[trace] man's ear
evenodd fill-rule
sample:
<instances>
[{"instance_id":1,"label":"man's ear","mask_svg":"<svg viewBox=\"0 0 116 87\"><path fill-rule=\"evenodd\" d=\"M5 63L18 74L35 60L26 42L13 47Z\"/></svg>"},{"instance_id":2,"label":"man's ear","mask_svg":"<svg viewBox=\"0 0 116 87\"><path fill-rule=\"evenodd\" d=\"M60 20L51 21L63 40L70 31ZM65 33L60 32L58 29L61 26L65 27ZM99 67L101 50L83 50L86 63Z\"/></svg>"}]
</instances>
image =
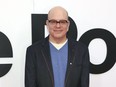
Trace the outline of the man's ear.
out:
<instances>
[{"instance_id":1,"label":"man's ear","mask_svg":"<svg viewBox=\"0 0 116 87\"><path fill-rule=\"evenodd\" d=\"M67 32L69 30L70 22L69 20L68 23Z\"/></svg>"},{"instance_id":2,"label":"man's ear","mask_svg":"<svg viewBox=\"0 0 116 87\"><path fill-rule=\"evenodd\" d=\"M46 26L48 30L49 30L48 24L49 26L48 22L49 23L47 19L46 21Z\"/></svg>"},{"instance_id":3,"label":"man's ear","mask_svg":"<svg viewBox=\"0 0 116 87\"><path fill-rule=\"evenodd\" d=\"M46 20L46 25L48 25L48 20Z\"/></svg>"}]
</instances>

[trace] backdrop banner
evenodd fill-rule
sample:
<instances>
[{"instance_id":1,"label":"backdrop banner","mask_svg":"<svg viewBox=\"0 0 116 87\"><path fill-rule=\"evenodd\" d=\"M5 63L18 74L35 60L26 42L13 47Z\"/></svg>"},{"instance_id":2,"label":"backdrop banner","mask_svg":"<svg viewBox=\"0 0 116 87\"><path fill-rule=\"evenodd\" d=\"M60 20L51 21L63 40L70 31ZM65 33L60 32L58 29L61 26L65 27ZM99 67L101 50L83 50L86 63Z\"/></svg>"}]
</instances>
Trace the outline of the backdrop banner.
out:
<instances>
[{"instance_id":1,"label":"backdrop banner","mask_svg":"<svg viewBox=\"0 0 116 87\"><path fill-rule=\"evenodd\" d=\"M68 12L69 14L69 19L71 24L68 36L70 36L76 40L78 40L84 43L88 46L90 54L90 87L116 87L116 33L116 1L114 0L0 0L0 87L24 87L25 67L25 62L26 48L30 45L41 39L46 37L49 34L46 28L46 26L45 22L47 18L47 14L50 9L55 6L61 6L65 8Z\"/></svg>"}]
</instances>

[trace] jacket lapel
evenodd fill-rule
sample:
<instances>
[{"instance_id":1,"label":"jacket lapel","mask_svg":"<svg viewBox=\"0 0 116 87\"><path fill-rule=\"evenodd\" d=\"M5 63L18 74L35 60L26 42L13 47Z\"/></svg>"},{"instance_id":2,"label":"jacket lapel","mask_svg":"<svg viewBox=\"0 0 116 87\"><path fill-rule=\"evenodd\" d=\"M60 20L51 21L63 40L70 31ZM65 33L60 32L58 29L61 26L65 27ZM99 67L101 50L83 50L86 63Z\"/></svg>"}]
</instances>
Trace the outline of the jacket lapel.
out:
<instances>
[{"instance_id":1,"label":"jacket lapel","mask_svg":"<svg viewBox=\"0 0 116 87\"><path fill-rule=\"evenodd\" d=\"M53 72L51 58L50 54L49 41L49 37L48 37L43 41L42 46L43 49L41 49L42 54L44 58L47 68L50 74L50 76L52 80L53 84L54 83L53 78Z\"/></svg>"},{"instance_id":2,"label":"jacket lapel","mask_svg":"<svg viewBox=\"0 0 116 87\"><path fill-rule=\"evenodd\" d=\"M68 58L67 67L65 81L65 85L66 85L70 72L72 68L73 62L74 64L75 54L75 46L74 42L69 39L68 42Z\"/></svg>"}]
</instances>

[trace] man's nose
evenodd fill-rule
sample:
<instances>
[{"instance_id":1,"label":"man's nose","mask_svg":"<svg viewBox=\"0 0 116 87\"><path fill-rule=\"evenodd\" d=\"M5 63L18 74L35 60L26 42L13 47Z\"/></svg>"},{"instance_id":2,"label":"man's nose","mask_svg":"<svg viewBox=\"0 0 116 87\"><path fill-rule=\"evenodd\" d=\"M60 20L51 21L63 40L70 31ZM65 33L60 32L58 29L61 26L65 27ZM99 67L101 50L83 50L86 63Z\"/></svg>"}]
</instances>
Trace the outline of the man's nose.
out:
<instances>
[{"instance_id":1,"label":"man's nose","mask_svg":"<svg viewBox=\"0 0 116 87\"><path fill-rule=\"evenodd\" d=\"M58 27L60 27L60 22L57 22L56 25Z\"/></svg>"}]
</instances>

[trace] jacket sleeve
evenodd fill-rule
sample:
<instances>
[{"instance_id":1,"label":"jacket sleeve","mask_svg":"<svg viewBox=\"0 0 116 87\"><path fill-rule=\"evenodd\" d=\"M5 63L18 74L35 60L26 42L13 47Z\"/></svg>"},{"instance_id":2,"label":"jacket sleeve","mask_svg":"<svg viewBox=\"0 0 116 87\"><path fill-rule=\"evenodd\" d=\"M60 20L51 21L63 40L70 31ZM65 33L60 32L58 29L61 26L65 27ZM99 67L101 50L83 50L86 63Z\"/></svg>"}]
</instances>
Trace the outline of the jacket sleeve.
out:
<instances>
[{"instance_id":1,"label":"jacket sleeve","mask_svg":"<svg viewBox=\"0 0 116 87\"><path fill-rule=\"evenodd\" d=\"M89 63L90 63L89 60L89 53L88 48L87 48L84 53L83 58L83 66L81 76L81 87L89 87L89 66L90 68Z\"/></svg>"},{"instance_id":2,"label":"jacket sleeve","mask_svg":"<svg viewBox=\"0 0 116 87\"><path fill-rule=\"evenodd\" d=\"M29 49L28 47L26 53L26 57L25 70L25 87L37 87L36 84L36 75L35 72L36 74L35 65L35 61L34 63L35 56L34 58L34 53L33 48L32 50L29 46Z\"/></svg>"}]
</instances>

